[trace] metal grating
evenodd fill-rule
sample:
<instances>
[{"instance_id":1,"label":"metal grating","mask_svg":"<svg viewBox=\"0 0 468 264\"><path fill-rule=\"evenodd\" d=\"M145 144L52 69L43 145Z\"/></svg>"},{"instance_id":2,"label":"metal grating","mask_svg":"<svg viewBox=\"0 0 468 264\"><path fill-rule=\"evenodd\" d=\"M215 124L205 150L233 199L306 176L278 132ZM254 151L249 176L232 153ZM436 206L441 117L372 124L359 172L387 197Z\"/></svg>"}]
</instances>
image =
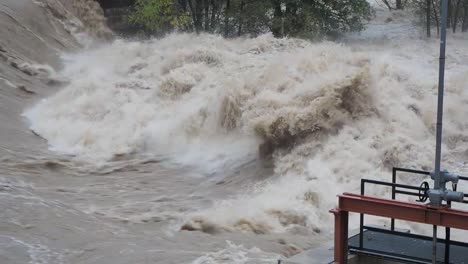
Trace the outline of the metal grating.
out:
<instances>
[{"instance_id":1,"label":"metal grating","mask_svg":"<svg viewBox=\"0 0 468 264\"><path fill-rule=\"evenodd\" d=\"M349 238L348 243L349 252L353 254L364 255L368 255L406 263L432 263L432 237L428 237L419 235L370 227L365 227L363 234L363 244L360 248L359 234ZM468 264L468 244L451 240L449 245L450 263L457 264ZM446 242L439 238L437 246L437 255L438 263L444 263Z\"/></svg>"}]
</instances>

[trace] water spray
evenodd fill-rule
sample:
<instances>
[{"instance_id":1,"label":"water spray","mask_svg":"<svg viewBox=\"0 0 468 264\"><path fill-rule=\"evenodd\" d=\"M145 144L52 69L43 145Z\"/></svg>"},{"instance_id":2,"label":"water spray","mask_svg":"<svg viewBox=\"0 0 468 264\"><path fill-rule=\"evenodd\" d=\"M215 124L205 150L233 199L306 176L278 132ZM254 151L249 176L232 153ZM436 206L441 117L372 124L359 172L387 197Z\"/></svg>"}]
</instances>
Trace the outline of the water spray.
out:
<instances>
[{"instance_id":1,"label":"water spray","mask_svg":"<svg viewBox=\"0 0 468 264\"><path fill-rule=\"evenodd\" d=\"M433 264L442 263L437 261L437 251L445 248L443 263L451 263L451 251L450 228L468 230L468 211L450 209L453 202L459 202L468 203L464 198L464 193L457 191L457 185L459 181L468 181L468 177L460 176L441 169L441 157L442 141L446 48L448 13L448 0L442 0L441 11L440 59L439 72L436 132L435 166L432 172L400 168L393 168L392 182L361 179L361 194L344 193L338 196L338 207L330 211L335 215L335 234L334 257L335 263L344 264L348 262L348 252L361 255L389 258L401 262L428 263L431 259ZM412 235L395 230L395 220L400 220L433 225L432 254L427 242L432 238L426 236ZM432 189L429 183L425 182L419 187L396 183L396 171L408 173L430 176L434 183ZM365 194L365 183L392 187L392 199L369 196ZM365 226L364 215L383 217L391 219L390 229ZM348 236L349 213L360 213L360 230L359 234L350 238ZM468 258L468 243L460 243L456 245L464 250L453 250L460 263ZM424 203L429 199L429 204L416 204L412 202L396 201L396 193L419 197L417 202ZM437 226L445 226L445 240L438 241L437 232ZM452 188L448 190L446 186L448 182L452 183ZM371 244L370 248L365 244Z\"/></svg>"}]
</instances>

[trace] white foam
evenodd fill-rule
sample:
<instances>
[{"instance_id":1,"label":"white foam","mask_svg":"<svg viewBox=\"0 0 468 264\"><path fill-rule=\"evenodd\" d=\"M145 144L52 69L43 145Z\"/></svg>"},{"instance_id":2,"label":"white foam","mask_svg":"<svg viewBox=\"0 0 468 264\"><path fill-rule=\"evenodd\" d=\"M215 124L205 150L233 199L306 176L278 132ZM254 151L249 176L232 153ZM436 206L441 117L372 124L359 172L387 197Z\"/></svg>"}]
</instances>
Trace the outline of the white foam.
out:
<instances>
[{"instance_id":1,"label":"white foam","mask_svg":"<svg viewBox=\"0 0 468 264\"><path fill-rule=\"evenodd\" d=\"M118 41L109 46L100 49L66 57L67 65L61 75L69 77L70 85L56 95L43 101L34 108L27 111L26 115L32 122L32 129L47 138L53 150L92 161L106 161L115 155L134 153L149 153L171 155L177 162L211 164L216 160L230 160L234 157L244 157L256 152L257 139L252 133L241 128L231 131L220 125L223 97L228 96L230 84L235 89L242 84L234 76L230 77L226 74L238 75L249 70L235 71L246 66L236 58L236 52L223 51L224 47L230 49L233 44L216 37L207 36L195 38L193 50L189 50L178 44L194 38L190 35L176 35L163 40L144 43ZM177 92L178 86L193 85L191 93ZM205 45L222 46L212 52L204 47ZM217 63L218 56L231 57Z\"/></svg>"},{"instance_id":2,"label":"white foam","mask_svg":"<svg viewBox=\"0 0 468 264\"><path fill-rule=\"evenodd\" d=\"M271 253L266 253L257 248L248 249L241 245L237 245L229 241L226 241L227 247L219 251L205 254L204 256L198 258L191 263L194 264L249 264L276 263L280 257L279 255Z\"/></svg>"},{"instance_id":3,"label":"white foam","mask_svg":"<svg viewBox=\"0 0 468 264\"><path fill-rule=\"evenodd\" d=\"M279 40L267 35L254 39L225 40L216 36L174 34L163 39L144 42L116 41L110 45L67 57L63 76L69 77L70 85L26 112L32 129L47 139L52 149L94 163L104 163L117 155L128 154L162 155L179 164L193 165L211 172L253 159L261 142L268 141L275 147L288 146L274 154L276 179L266 183L260 188L223 201L213 207L187 216L187 221L200 218L223 229L262 232L282 232L297 224L314 229L328 229L331 218L327 211L335 204L335 193L358 190L360 178L388 179L390 166L430 167L433 159L433 149L438 42L416 40L393 42L378 45L367 43L350 47L328 42L314 44L292 39ZM466 89L468 83L467 46L463 39L453 39L449 45L450 54L448 58L446 114L444 157L456 162L466 156L468 145L465 134L468 123L464 117L468 114ZM371 193L381 196L389 194L386 189L373 189Z\"/></svg>"}]
</instances>

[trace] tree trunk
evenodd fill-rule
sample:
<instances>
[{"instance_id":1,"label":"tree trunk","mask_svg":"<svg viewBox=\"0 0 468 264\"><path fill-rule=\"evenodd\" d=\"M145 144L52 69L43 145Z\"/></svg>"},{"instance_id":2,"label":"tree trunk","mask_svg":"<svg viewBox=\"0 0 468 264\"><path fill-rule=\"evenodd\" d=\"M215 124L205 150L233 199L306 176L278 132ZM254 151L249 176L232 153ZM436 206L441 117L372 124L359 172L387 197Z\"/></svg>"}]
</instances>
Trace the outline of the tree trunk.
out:
<instances>
[{"instance_id":1,"label":"tree trunk","mask_svg":"<svg viewBox=\"0 0 468 264\"><path fill-rule=\"evenodd\" d=\"M465 1L464 4L464 15L462 25L462 32L467 32L468 30L468 1Z\"/></svg>"},{"instance_id":2,"label":"tree trunk","mask_svg":"<svg viewBox=\"0 0 468 264\"><path fill-rule=\"evenodd\" d=\"M396 0L396 9L400 9L399 10L403 9L403 7L402 0Z\"/></svg>"},{"instance_id":3,"label":"tree trunk","mask_svg":"<svg viewBox=\"0 0 468 264\"><path fill-rule=\"evenodd\" d=\"M281 2L277 0L275 0L274 2L273 0L274 10L274 14L272 26L271 30L274 36L277 37L283 37L282 29L283 25L283 16L281 8Z\"/></svg>"},{"instance_id":4,"label":"tree trunk","mask_svg":"<svg viewBox=\"0 0 468 264\"><path fill-rule=\"evenodd\" d=\"M458 22L458 14L459 16L460 6L461 0L458 0L456 4L455 13L454 11L453 18L453 26L452 24L453 29L453 33L456 33L456 30Z\"/></svg>"},{"instance_id":5,"label":"tree trunk","mask_svg":"<svg viewBox=\"0 0 468 264\"><path fill-rule=\"evenodd\" d=\"M452 0L448 0L448 15L447 28L451 28L452 24L451 22L452 20Z\"/></svg>"},{"instance_id":6,"label":"tree trunk","mask_svg":"<svg viewBox=\"0 0 468 264\"><path fill-rule=\"evenodd\" d=\"M208 32L209 30L210 25L209 24L209 0L203 0L204 14L204 21L205 31Z\"/></svg>"},{"instance_id":7,"label":"tree trunk","mask_svg":"<svg viewBox=\"0 0 468 264\"><path fill-rule=\"evenodd\" d=\"M189 0L178 0L179 7L185 12L187 11L187 1Z\"/></svg>"},{"instance_id":8,"label":"tree trunk","mask_svg":"<svg viewBox=\"0 0 468 264\"><path fill-rule=\"evenodd\" d=\"M241 36L242 34L243 18L244 15L243 12L245 4L246 3L242 0L241 1L240 6L239 21L238 32L238 36Z\"/></svg>"},{"instance_id":9,"label":"tree trunk","mask_svg":"<svg viewBox=\"0 0 468 264\"><path fill-rule=\"evenodd\" d=\"M195 26L196 28L196 32L199 33L203 30L203 6L202 1L205 1L203 0L196 0L195 11L196 9L196 22Z\"/></svg>"},{"instance_id":10,"label":"tree trunk","mask_svg":"<svg viewBox=\"0 0 468 264\"><path fill-rule=\"evenodd\" d=\"M431 36L431 0L426 0L426 23L427 37L430 38Z\"/></svg>"},{"instance_id":11,"label":"tree trunk","mask_svg":"<svg viewBox=\"0 0 468 264\"><path fill-rule=\"evenodd\" d=\"M210 26L211 32L214 32L216 27L216 15L218 10L217 5L217 0L211 0L211 7L212 5L211 11Z\"/></svg>"},{"instance_id":12,"label":"tree trunk","mask_svg":"<svg viewBox=\"0 0 468 264\"><path fill-rule=\"evenodd\" d=\"M432 0L432 5L434 8L433 7L435 22L436 20L437 32L438 37L440 34L440 24L438 14L435 3L434 4L434 0Z\"/></svg>"},{"instance_id":13,"label":"tree trunk","mask_svg":"<svg viewBox=\"0 0 468 264\"><path fill-rule=\"evenodd\" d=\"M197 27L197 16L193 1L197 1L195 0L188 0L188 3L190 11L192 18L192 20L195 30L197 34L199 33L199 29Z\"/></svg>"},{"instance_id":14,"label":"tree trunk","mask_svg":"<svg viewBox=\"0 0 468 264\"><path fill-rule=\"evenodd\" d=\"M225 13L224 22L224 33L225 37L228 37L229 33L229 22L230 6L230 0L227 0L226 3Z\"/></svg>"},{"instance_id":15,"label":"tree trunk","mask_svg":"<svg viewBox=\"0 0 468 264\"><path fill-rule=\"evenodd\" d=\"M382 0L386 6L387 6L389 10L392 10L393 9L387 0Z\"/></svg>"}]
</instances>

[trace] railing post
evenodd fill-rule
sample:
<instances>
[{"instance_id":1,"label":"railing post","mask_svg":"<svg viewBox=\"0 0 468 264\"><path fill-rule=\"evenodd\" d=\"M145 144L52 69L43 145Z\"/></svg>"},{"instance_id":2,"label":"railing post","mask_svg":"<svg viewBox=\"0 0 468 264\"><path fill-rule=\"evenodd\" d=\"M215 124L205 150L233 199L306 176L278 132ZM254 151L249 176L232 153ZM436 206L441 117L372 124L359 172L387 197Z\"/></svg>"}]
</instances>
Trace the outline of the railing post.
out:
<instances>
[{"instance_id":1,"label":"railing post","mask_svg":"<svg viewBox=\"0 0 468 264\"><path fill-rule=\"evenodd\" d=\"M330 211L334 214L335 218L335 228L334 233L335 231L334 244L334 259L335 263L340 264L347 264L348 248L348 217L349 213L338 208Z\"/></svg>"},{"instance_id":2,"label":"railing post","mask_svg":"<svg viewBox=\"0 0 468 264\"><path fill-rule=\"evenodd\" d=\"M392 170L392 183L395 184L396 184L396 175L397 169L394 167ZM395 200L396 198L396 187L394 186L392 186L392 200ZM395 229L395 219L393 218L391 218L391 230L394 231Z\"/></svg>"},{"instance_id":3,"label":"railing post","mask_svg":"<svg viewBox=\"0 0 468 264\"><path fill-rule=\"evenodd\" d=\"M445 230L445 245L444 262L446 263L450 263L450 251L451 233L451 229L448 227L446 227ZM457 191L457 185L453 185L453 191ZM450 209L451 207L451 201L448 201L447 204Z\"/></svg>"},{"instance_id":4,"label":"railing post","mask_svg":"<svg viewBox=\"0 0 468 264\"><path fill-rule=\"evenodd\" d=\"M446 227L445 230L445 250L444 263L450 263L450 242L451 232L449 227Z\"/></svg>"},{"instance_id":5,"label":"railing post","mask_svg":"<svg viewBox=\"0 0 468 264\"><path fill-rule=\"evenodd\" d=\"M364 227L363 229L364 223L364 214L361 213L360 216L360 223L359 240L359 246L362 250L363 246L363 235ZM365 195L365 180L363 179L361 179L361 195Z\"/></svg>"}]
</instances>

